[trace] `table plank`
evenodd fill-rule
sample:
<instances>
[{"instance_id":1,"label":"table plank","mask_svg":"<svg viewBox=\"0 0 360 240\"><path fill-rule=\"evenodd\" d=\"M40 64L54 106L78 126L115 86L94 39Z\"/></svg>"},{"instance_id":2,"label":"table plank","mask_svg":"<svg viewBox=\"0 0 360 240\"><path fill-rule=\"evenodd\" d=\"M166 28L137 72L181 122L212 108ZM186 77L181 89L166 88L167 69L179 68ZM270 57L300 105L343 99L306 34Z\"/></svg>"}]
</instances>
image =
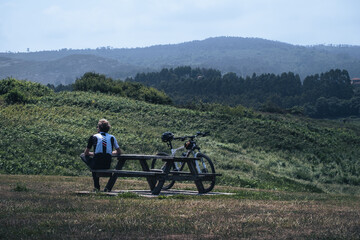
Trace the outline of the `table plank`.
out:
<instances>
[{"instance_id":1,"label":"table plank","mask_svg":"<svg viewBox=\"0 0 360 240\"><path fill-rule=\"evenodd\" d=\"M200 160L200 158L184 157L163 156L155 155L149 155L131 154L121 154L120 156L116 155L112 155L112 157L115 157L119 159L120 160L144 160L157 159L161 159L165 161L169 160L173 161L172 160L180 162L185 162L189 161Z\"/></svg>"}]
</instances>

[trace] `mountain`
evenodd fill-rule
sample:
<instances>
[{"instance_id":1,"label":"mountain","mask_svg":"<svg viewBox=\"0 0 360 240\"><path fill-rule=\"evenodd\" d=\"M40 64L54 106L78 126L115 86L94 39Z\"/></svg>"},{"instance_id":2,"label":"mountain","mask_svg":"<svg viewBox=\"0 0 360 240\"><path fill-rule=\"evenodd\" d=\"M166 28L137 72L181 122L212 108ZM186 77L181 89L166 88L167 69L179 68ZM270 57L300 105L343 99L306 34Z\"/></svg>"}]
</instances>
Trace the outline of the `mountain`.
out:
<instances>
[{"instance_id":1,"label":"mountain","mask_svg":"<svg viewBox=\"0 0 360 240\"><path fill-rule=\"evenodd\" d=\"M348 70L350 77L360 77L360 46L326 46L322 45L310 46L300 46L274 41L256 38L226 37L217 37L203 40L167 45L159 45L142 48L121 49L105 48L76 50L64 49L57 51L47 51L24 53L0 53L0 79L10 76L20 79L26 79L37 82L57 84L61 83L66 84L74 82L76 78L89 71L97 72L111 77L124 79L129 76L133 76L139 72L155 71L165 67L189 66L219 69L222 73L233 72L240 76L250 76L254 73L258 74L267 73L279 74L285 72L293 72L300 75L302 79L309 75L324 72L335 68Z\"/></svg>"},{"instance_id":2,"label":"mountain","mask_svg":"<svg viewBox=\"0 0 360 240\"><path fill-rule=\"evenodd\" d=\"M25 79L45 84L49 83L57 85L60 84L69 84L74 82L76 78L80 77L87 72L100 72L118 78L124 76L136 74L139 71L145 71L145 69L127 64L122 64L113 59L100 57L95 55L87 54L74 54L66 56L57 59L45 60L47 58L40 58L43 60L34 59L23 57L0 57L0 79L8 77L14 77L18 79Z\"/></svg>"}]
</instances>

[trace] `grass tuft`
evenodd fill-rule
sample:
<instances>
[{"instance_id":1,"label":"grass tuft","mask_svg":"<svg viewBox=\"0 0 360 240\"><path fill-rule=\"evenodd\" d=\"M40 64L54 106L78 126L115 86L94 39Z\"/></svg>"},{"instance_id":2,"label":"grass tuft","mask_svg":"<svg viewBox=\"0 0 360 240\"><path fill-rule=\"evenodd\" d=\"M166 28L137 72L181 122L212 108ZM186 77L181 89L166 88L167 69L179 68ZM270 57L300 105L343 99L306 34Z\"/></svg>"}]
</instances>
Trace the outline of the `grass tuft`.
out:
<instances>
[{"instance_id":1,"label":"grass tuft","mask_svg":"<svg viewBox=\"0 0 360 240\"><path fill-rule=\"evenodd\" d=\"M16 183L16 185L13 189L13 191L18 192L28 192L29 190L25 184L23 183Z\"/></svg>"},{"instance_id":2,"label":"grass tuft","mask_svg":"<svg viewBox=\"0 0 360 240\"><path fill-rule=\"evenodd\" d=\"M138 194L131 192L125 192L120 194L116 197L121 198L127 198L134 199L141 198Z\"/></svg>"}]
</instances>

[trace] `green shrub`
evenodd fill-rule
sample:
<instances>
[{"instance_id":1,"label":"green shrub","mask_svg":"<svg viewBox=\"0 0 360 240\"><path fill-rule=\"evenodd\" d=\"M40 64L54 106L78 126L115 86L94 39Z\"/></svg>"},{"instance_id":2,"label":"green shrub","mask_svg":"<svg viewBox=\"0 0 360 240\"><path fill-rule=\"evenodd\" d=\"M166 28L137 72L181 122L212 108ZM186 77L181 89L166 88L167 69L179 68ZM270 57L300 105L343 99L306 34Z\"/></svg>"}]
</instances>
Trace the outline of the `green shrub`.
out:
<instances>
[{"instance_id":1,"label":"green shrub","mask_svg":"<svg viewBox=\"0 0 360 240\"><path fill-rule=\"evenodd\" d=\"M5 95L5 101L7 104L24 103L28 102L28 100L23 93L16 89L13 89Z\"/></svg>"},{"instance_id":2,"label":"green shrub","mask_svg":"<svg viewBox=\"0 0 360 240\"><path fill-rule=\"evenodd\" d=\"M34 103L40 98L50 94L54 92L47 87L40 84L22 80L17 80L13 78L7 78L0 81L0 95L3 95L4 100L7 104L24 103Z\"/></svg>"},{"instance_id":3,"label":"green shrub","mask_svg":"<svg viewBox=\"0 0 360 240\"><path fill-rule=\"evenodd\" d=\"M81 78L77 79L74 84L73 87L75 91L86 91L116 94L120 96L125 96L134 99L148 102L158 104L171 104L172 102L171 98L169 97L163 92L151 87L147 87L139 83L133 82L124 82L120 80L113 80L112 78L108 78L104 75L96 73L89 72L84 74Z\"/></svg>"},{"instance_id":4,"label":"green shrub","mask_svg":"<svg viewBox=\"0 0 360 240\"><path fill-rule=\"evenodd\" d=\"M15 89L17 90L28 97L40 97L48 95L52 93L53 91L49 88L41 84L23 80L19 80L12 78L5 78L7 79L0 80L0 95L8 93Z\"/></svg>"}]
</instances>

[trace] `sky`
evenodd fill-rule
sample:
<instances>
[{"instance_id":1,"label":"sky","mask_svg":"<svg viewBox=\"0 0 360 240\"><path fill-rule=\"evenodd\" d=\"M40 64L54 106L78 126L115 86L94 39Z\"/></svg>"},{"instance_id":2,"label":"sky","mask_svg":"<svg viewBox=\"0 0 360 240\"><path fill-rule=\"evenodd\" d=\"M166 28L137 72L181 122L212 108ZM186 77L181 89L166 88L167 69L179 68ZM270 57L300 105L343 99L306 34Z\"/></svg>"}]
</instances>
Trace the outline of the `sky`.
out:
<instances>
[{"instance_id":1,"label":"sky","mask_svg":"<svg viewBox=\"0 0 360 240\"><path fill-rule=\"evenodd\" d=\"M0 0L0 52L19 52L67 49L79 49L104 47L125 48L145 47L162 44L173 44L221 36L244 37L260 38L300 45L335 44L360 45L360 0L354 0L31 0Z\"/></svg>"}]
</instances>

